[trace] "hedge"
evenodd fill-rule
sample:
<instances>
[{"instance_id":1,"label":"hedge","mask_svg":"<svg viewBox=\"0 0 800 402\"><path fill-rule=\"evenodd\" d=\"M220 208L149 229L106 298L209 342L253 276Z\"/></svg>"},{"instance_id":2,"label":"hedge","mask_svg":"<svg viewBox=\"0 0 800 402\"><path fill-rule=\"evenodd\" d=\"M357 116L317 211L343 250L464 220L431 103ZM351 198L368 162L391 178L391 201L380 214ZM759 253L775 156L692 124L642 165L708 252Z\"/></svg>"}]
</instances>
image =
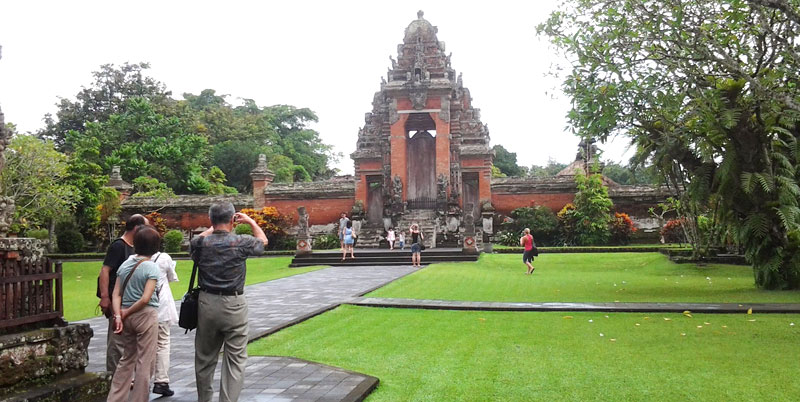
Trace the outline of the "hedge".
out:
<instances>
[{"instance_id":1,"label":"hedge","mask_svg":"<svg viewBox=\"0 0 800 402\"><path fill-rule=\"evenodd\" d=\"M662 252L665 248L664 246L642 247L613 246L603 247L587 247L576 246L572 247L537 247L539 253L600 253L623 252ZM494 253L504 254L509 253L513 254L522 253L524 249L521 247L508 247L510 248L494 249Z\"/></svg>"},{"instance_id":2,"label":"hedge","mask_svg":"<svg viewBox=\"0 0 800 402\"><path fill-rule=\"evenodd\" d=\"M58 253L46 254L46 256L52 260L103 260L105 256L105 253L74 253L70 254ZM263 256L291 256L295 255L295 250L278 250L276 251L265 251ZM190 256L188 252L181 252L177 253L168 253L173 258L189 258Z\"/></svg>"}]
</instances>

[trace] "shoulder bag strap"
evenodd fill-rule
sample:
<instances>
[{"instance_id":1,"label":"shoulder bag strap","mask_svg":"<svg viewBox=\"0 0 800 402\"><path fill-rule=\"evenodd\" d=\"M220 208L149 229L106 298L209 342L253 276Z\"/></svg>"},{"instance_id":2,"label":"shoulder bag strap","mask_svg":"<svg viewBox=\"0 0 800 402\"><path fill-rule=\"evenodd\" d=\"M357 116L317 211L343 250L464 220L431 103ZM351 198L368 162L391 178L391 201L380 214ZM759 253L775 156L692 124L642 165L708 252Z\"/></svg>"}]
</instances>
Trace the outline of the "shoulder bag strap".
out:
<instances>
[{"instance_id":1,"label":"shoulder bag strap","mask_svg":"<svg viewBox=\"0 0 800 402\"><path fill-rule=\"evenodd\" d=\"M120 292L120 297L122 301L122 297L124 294L125 289L128 283L135 271L141 263L145 261L147 259L143 259L141 260L135 264L131 271L126 278L123 283Z\"/></svg>"},{"instance_id":2,"label":"shoulder bag strap","mask_svg":"<svg viewBox=\"0 0 800 402\"><path fill-rule=\"evenodd\" d=\"M193 266L189 286L187 293L192 291L198 267L198 262L200 258L205 239L206 238L202 238L199 246L197 249L197 253L193 261Z\"/></svg>"}]
</instances>

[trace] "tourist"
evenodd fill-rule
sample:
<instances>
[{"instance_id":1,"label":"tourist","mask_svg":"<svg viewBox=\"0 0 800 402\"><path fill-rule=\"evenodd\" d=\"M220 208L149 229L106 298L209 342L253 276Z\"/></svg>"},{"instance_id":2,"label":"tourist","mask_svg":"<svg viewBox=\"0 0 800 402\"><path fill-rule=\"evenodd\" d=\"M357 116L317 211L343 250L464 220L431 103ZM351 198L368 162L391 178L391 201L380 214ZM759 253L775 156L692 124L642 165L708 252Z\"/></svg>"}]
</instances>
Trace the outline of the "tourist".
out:
<instances>
[{"instance_id":1,"label":"tourist","mask_svg":"<svg viewBox=\"0 0 800 402\"><path fill-rule=\"evenodd\" d=\"M393 250L395 241L395 233L393 229L394 228L389 228L387 232L387 236L386 237L389 247L390 250Z\"/></svg>"},{"instance_id":2,"label":"tourist","mask_svg":"<svg viewBox=\"0 0 800 402\"><path fill-rule=\"evenodd\" d=\"M106 369L113 374L122 355L123 345L119 336L114 333L115 324L112 314L112 302L111 298L116 282L118 268L134 253L133 241L135 232L138 227L148 223L146 218L139 214L134 214L128 218L125 224L125 231L121 237L112 241L107 250L98 278L97 295L100 299L99 306L105 316L109 319L109 323L107 335Z\"/></svg>"},{"instance_id":3,"label":"tourist","mask_svg":"<svg viewBox=\"0 0 800 402\"><path fill-rule=\"evenodd\" d=\"M535 269L532 264L533 259L534 255L534 251L535 245L533 237L530 233L530 228L524 228L523 235L520 239L520 246L524 246L523 257L523 263L527 266L527 270L526 274L531 274Z\"/></svg>"},{"instance_id":4,"label":"tourist","mask_svg":"<svg viewBox=\"0 0 800 402\"><path fill-rule=\"evenodd\" d=\"M410 226L411 244L412 266L421 268L421 257L422 243L424 239L424 235L420 230L418 224L414 223Z\"/></svg>"},{"instance_id":5,"label":"tourist","mask_svg":"<svg viewBox=\"0 0 800 402\"><path fill-rule=\"evenodd\" d=\"M160 234L151 226L141 226L134 234L133 242L135 253L119 267L113 293L112 305L114 324L114 333L122 340L123 352L113 376L107 400L113 402L130 400L136 402L149 400L149 384L154 368L158 331L158 314L159 298L155 291L159 275L159 267L151 261L151 256L158 251L160 244Z\"/></svg>"},{"instance_id":6,"label":"tourist","mask_svg":"<svg viewBox=\"0 0 800 402\"><path fill-rule=\"evenodd\" d=\"M340 246L343 251L344 251L345 247L344 238L344 232L346 228L346 224L350 221L347 217L347 216L346 212L342 212L339 220L338 233L340 241Z\"/></svg>"},{"instance_id":7,"label":"tourist","mask_svg":"<svg viewBox=\"0 0 800 402\"><path fill-rule=\"evenodd\" d=\"M404 250L405 242L405 236L403 231L400 231L398 235L398 240L397 238L398 246L402 249L400 250Z\"/></svg>"},{"instance_id":8,"label":"tourist","mask_svg":"<svg viewBox=\"0 0 800 402\"><path fill-rule=\"evenodd\" d=\"M175 269L176 263L168 253L159 252L152 256L151 260L159 266L159 277L156 290L159 299L158 320L158 328L156 358L153 393L171 397L174 393L169 386L170 344L170 326L178 324L178 314L169 283L179 281Z\"/></svg>"},{"instance_id":9,"label":"tourist","mask_svg":"<svg viewBox=\"0 0 800 402\"><path fill-rule=\"evenodd\" d=\"M354 259L354 244L356 235L352 226L352 221L348 220L345 225L345 228L343 232L343 239L344 245L342 257L342 261L345 261L346 255L349 249L351 258Z\"/></svg>"},{"instance_id":10,"label":"tourist","mask_svg":"<svg viewBox=\"0 0 800 402\"><path fill-rule=\"evenodd\" d=\"M251 217L236 212L230 201L212 205L209 209L209 216L212 226L191 241L192 256L198 264L198 282L201 289L198 299L198 319L195 337L195 369L198 400L202 402L210 402L213 396L212 381L223 343L224 353L220 383L219 401L238 401L243 384L249 331L247 302L243 293L246 273L246 257L262 255L268 241L263 231ZM234 222L250 225L254 236L232 234Z\"/></svg>"}]
</instances>

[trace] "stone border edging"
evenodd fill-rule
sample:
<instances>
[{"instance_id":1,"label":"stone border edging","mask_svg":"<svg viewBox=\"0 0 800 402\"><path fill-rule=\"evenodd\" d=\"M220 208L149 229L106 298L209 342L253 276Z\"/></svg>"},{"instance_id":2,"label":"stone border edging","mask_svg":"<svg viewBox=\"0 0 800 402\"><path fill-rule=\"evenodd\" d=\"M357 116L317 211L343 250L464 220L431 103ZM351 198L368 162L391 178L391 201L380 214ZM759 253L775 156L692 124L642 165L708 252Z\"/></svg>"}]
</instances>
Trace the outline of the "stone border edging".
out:
<instances>
[{"instance_id":1,"label":"stone border edging","mask_svg":"<svg viewBox=\"0 0 800 402\"><path fill-rule=\"evenodd\" d=\"M694 313L747 313L751 308L753 313L800 314L800 304L782 303L751 303L747 304L731 303L580 303L558 302L491 302L409 299L393 298L373 298L357 297L347 303L351 305L373 307L448 310L495 311L520 311L543 312L553 311L576 312L654 312L681 313L687 310Z\"/></svg>"}]
</instances>

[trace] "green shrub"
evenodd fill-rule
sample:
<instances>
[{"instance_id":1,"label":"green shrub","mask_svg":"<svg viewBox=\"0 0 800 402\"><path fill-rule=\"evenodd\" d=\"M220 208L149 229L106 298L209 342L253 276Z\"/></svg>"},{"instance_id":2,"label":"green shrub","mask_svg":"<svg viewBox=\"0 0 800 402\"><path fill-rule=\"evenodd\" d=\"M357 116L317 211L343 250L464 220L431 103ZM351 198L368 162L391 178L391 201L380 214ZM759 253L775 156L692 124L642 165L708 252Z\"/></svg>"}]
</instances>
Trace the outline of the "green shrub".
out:
<instances>
[{"instance_id":1,"label":"green shrub","mask_svg":"<svg viewBox=\"0 0 800 402\"><path fill-rule=\"evenodd\" d=\"M684 218L669 220L661 229L660 233L665 243L680 243L678 244L686 243L687 241L683 228Z\"/></svg>"},{"instance_id":2,"label":"green shrub","mask_svg":"<svg viewBox=\"0 0 800 402\"><path fill-rule=\"evenodd\" d=\"M49 233L47 229L33 229L26 231L25 237L29 237L34 238L40 240L48 240L49 238Z\"/></svg>"},{"instance_id":3,"label":"green shrub","mask_svg":"<svg viewBox=\"0 0 800 402\"><path fill-rule=\"evenodd\" d=\"M163 239L164 243L164 248L167 253L178 253L181 249L181 245L183 241L183 235L181 231L177 230L170 230L166 232Z\"/></svg>"},{"instance_id":4,"label":"green shrub","mask_svg":"<svg viewBox=\"0 0 800 402\"><path fill-rule=\"evenodd\" d=\"M332 249L340 247L340 242L338 236L333 234L326 234L316 237L313 241L313 248L319 250Z\"/></svg>"},{"instance_id":5,"label":"green shrub","mask_svg":"<svg viewBox=\"0 0 800 402\"><path fill-rule=\"evenodd\" d=\"M242 235L253 235L252 227L248 224L239 224L235 226L234 230L235 234Z\"/></svg>"},{"instance_id":6,"label":"green shrub","mask_svg":"<svg viewBox=\"0 0 800 402\"><path fill-rule=\"evenodd\" d=\"M80 232L76 223L68 220L66 221L62 221L57 223L55 228L58 250L63 253L76 253L84 250L84 237Z\"/></svg>"},{"instance_id":7,"label":"green shrub","mask_svg":"<svg viewBox=\"0 0 800 402\"><path fill-rule=\"evenodd\" d=\"M284 236L276 239L276 243L274 249L279 250L296 250L297 246L297 240L292 237Z\"/></svg>"},{"instance_id":8,"label":"green shrub","mask_svg":"<svg viewBox=\"0 0 800 402\"><path fill-rule=\"evenodd\" d=\"M503 224L502 228L507 231L511 232L515 238L513 244L500 243L511 246L517 245L522 233L525 228L529 227L537 245L552 246L558 244L558 237L559 223L555 214L548 208L544 206L537 206L535 207L524 207L513 210L510 215L512 220Z\"/></svg>"},{"instance_id":9,"label":"green shrub","mask_svg":"<svg viewBox=\"0 0 800 402\"><path fill-rule=\"evenodd\" d=\"M494 243L503 245L511 247L519 246L519 238L522 236L517 236L517 234L510 231L499 231L494 237Z\"/></svg>"}]
</instances>

